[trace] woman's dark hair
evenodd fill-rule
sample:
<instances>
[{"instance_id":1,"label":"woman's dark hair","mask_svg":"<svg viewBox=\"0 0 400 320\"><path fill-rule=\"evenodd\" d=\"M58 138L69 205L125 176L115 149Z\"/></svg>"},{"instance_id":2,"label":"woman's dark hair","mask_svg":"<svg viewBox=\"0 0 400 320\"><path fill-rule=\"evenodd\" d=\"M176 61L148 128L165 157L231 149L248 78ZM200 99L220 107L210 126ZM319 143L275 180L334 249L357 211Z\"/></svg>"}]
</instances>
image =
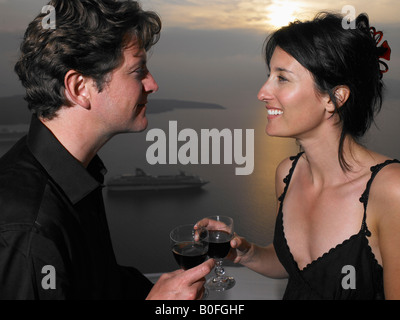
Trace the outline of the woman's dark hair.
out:
<instances>
[{"instance_id":1,"label":"woman's dark hair","mask_svg":"<svg viewBox=\"0 0 400 320\"><path fill-rule=\"evenodd\" d=\"M355 22L356 28L345 29L342 25L344 19L342 15L324 12L318 14L313 20L304 22L296 21L280 29L267 38L265 48L266 60L268 68L275 48L279 47L295 59L313 75L317 91L329 95L335 106L335 111L339 117L342 128L339 146L339 161L343 170L351 170L344 158L343 151L343 143L348 134L357 141L364 135L371 125L377 112L381 110L383 95L383 85L378 56L379 54L376 43L371 34L368 16L360 13ZM351 90L348 100L339 108L334 90L339 86L346 86Z\"/></svg>"},{"instance_id":2,"label":"woman's dark hair","mask_svg":"<svg viewBox=\"0 0 400 320\"><path fill-rule=\"evenodd\" d=\"M28 103L29 109L39 117L52 119L61 106L70 106L64 94L64 77L69 70L74 70L94 80L100 93L103 89L108 74L122 63L124 48L135 38L139 46L147 51L158 41L161 28L161 21L156 13L143 11L137 1L91 0L53 0L48 4L54 7L56 16L56 29L45 29L41 23L47 14L40 14L30 24L25 33L21 48L21 56L15 66L15 70L26 90L25 99Z\"/></svg>"}]
</instances>

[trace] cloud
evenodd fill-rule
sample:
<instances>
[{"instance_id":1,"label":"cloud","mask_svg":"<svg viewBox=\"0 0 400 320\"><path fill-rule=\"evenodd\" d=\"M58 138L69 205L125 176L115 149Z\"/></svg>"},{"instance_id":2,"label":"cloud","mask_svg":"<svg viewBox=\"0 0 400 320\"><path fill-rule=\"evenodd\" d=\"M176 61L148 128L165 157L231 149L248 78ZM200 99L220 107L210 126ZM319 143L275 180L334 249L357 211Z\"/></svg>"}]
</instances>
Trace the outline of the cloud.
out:
<instances>
[{"instance_id":1,"label":"cloud","mask_svg":"<svg viewBox=\"0 0 400 320\"><path fill-rule=\"evenodd\" d=\"M394 0L367 1L363 0L342 1L320 0L139 0L145 9L153 10L159 13L163 19L164 27L182 27L190 29L247 29L263 31L271 27L271 24L286 24L289 18L309 19L317 12L323 10L332 10L340 12L343 6L349 4L355 7L357 13L367 12L375 23L400 23L400 1ZM0 0L0 31L10 31L24 30L28 24L40 11L43 6L48 3L48 0Z\"/></svg>"},{"instance_id":2,"label":"cloud","mask_svg":"<svg viewBox=\"0 0 400 320\"><path fill-rule=\"evenodd\" d=\"M184 27L190 29L249 29L259 22L255 18L260 18L260 14L256 12L261 12L265 9L265 5L269 4L271 0L252 0L248 1L236 0L210 0L186 0L182 1L168 0L150 0L143 4L145 8L150 8L159 13L165 22L166 27Z\"/></svg>"},{"instance_id":3,"label":"cloud","mask_svg":"<svg viewBox=\"0 0 400 320\"><path fill-rule=\"evenodd\" d=\"M400 6L400 2L396 0L366 1L364 0L353 0L349 3L345 1L317 0L147 0L143 2L144 8L152 9L160 14L166 27L184 27L190 29L243 29L264 30L280 26L286 24L290 21L297 19L303 20L312 18L317 12L325 10L340 12L344 6L350 4L355 8L356 14L367 12L373 22L378 24L399 23Z\"/></svg>"}]
</instances>

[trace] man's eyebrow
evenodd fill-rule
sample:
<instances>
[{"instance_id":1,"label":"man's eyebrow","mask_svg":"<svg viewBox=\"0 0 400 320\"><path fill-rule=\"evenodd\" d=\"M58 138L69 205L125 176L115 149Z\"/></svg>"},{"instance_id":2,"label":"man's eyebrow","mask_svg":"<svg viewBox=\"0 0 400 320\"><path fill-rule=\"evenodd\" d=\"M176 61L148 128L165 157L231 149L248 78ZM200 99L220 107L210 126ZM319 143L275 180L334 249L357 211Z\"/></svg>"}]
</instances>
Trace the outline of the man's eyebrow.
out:
<instances>
[{"instance_id":1,"label":"man's eyebrow","mask_svg":"<svg viewBox=\"0 0 400 320\"><path fill-rule=\"evenodd\" d=\"M142 59L133 64L129 67L129 70L133 70L137 68L137 67L141 67L146 66L147 62L147 59L143 57Z\"/></svg>"}]
</instances>

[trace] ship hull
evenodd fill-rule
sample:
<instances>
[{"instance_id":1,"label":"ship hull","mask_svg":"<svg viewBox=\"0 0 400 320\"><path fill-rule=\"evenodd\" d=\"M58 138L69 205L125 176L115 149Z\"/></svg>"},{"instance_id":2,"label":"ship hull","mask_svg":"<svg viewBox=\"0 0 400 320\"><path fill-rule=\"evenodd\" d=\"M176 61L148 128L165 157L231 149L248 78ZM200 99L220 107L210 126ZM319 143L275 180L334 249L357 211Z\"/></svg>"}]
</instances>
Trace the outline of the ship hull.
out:
<instances>
[{"instance_id":1,"label":"ship hull","mask_svg":"<svg viewBox=\"0 0 400 320\"><path fill-rule=\"evenodd\" d=\"M200 184L191 184L169 185L108 185L108 190L111 191L148 191L165 190L186 189L200 188L207 183L202 183Z\"/></svg>"},{"instance_id":2,"label":"ship hull","mask_svg":"<svg viewBox=\"0 0 400 320\"><path fill-rule=\"evenodd\" d=\"M113 191L122 191L126 190L131 191L171 190L180 189L188 189L199 188L209 182L203 180L198 177L190 175L186 175L183 171L178 175L151 176L146 174L142 169L136 168L136 175L126 174L115 177L107 183L108 190Z\"/></svg>"}]
</instances>

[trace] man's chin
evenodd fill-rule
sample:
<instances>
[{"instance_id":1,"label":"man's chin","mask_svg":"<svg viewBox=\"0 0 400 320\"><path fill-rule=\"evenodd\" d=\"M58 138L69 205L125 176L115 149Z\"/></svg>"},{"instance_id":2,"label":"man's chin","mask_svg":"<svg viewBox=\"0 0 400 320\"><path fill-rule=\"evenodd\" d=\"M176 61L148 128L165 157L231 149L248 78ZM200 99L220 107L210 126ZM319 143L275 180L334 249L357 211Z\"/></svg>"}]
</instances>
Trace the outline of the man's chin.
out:
<instances>
[{"instance_id":1,"label":"man's chin","mask_svg":"<svg viewBox=\"0 0 400 320\"><path fill-rule=\"evenodd\" d=\"M140 133L146 130L148 126L148 123L146 119L145 121L143 121L139 124L135 124L130 127L116 131L112 136L119 135L119 134L136 133Z\"/></svg>"},{"instance_id":2,"label":"man's chin","mask_svg":"<svg viewBox=\"0 0 400 320\"><path fill-rule=\"evenodd\" d=\"M139 133L144 131L146 130L148 126L148 122L147 118L143 118L140 123L135 123L133 127L129 132Z\"/></svg>"},{"instance_id":3,"label":"man's chin","mask_svg":"<svg viewBox=\"0 0 400 320\"><path fill-rule=\"evenodd\" d=\"M144 131L147 129L148 125L148 121L146 115L146 106L142 106L144 107L137 108L135 118L132 129L130 132L135 132L139 133Z\"/></svg>"}]
</instances>

